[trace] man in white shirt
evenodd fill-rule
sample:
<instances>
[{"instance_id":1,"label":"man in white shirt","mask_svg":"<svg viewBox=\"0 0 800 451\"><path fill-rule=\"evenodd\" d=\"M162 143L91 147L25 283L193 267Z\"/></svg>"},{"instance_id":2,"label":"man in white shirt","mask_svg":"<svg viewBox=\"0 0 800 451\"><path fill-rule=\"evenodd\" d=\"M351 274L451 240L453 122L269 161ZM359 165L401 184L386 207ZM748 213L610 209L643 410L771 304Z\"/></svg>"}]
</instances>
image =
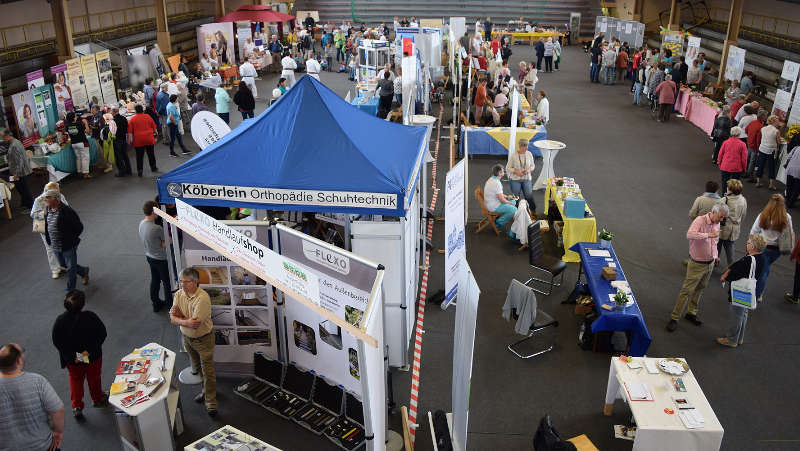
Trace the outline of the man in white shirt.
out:
<instances>
[{"instance_id":1,"label":"man in white shirt","mask_svg":"<svg viewBox=\"0 0 800 451\"><path fill-rule=\"evenodd\" d=\"M514 203L506 198L504 194L501 180L504 175L504 166L497 164L492 167L492 175L486 182L484 188L484 201L487 209L492 212L502 214L497 218L496 223L498 229L502 230L509 223L516 213L517 209ZM509 230L508 234L511 238L515 238L515 234Z\"/></svg>"},{"instance_id":2,"label":"man in white shirt","mask_svg":"<svg viewBox=\"0 0 800 451\"><path fill-rule=\"evenodd\" d=\"M212 65L206 53L203 53L201 58L200 59L200 63L202 67L205 72L210 72L212 69Z\"/></svg>"},{"instance_id":3,"label":"man in white shirt","mask_svg":"<svg viewBox=\"0 0 800 451\"><path fill-rule=\"evenodd\" d=\"M542 116L544 124L548 124L550 116L549 109L549 101L546 97L545 91L539 90L538 97L539 101L537 107L537 115Z\"/></svg>"},{"instance_id":4,"label":"man in white shirt","mask_svg":"<svg viewBox=\"0 0 800 451\"><path fill-rule=\"evenodd\" d=\"M246 61L239 66L239 72L243 82L245 82L252 92L254 99L258 97L256 84L255 83L255 79L258 75L258 74L253 64L248 61L250 60L244 60Z\"/></svg>"},{"instance_id":5,"label":"man in white shirt","mask_svg":"<svg viewBox=\"0 0 800 451\"><path fill-rule=\"evenodd\" d=\"M314 78L318 81L321 81L319 75L321 69L321 65L316 59L313 53L312 53L311 57L305 62L307 74Z\"/></svg>"},{"instance_id":6,"label":"man in white shirt","mask_svg":"<svg viewBox=\"0 0 800 451\"><path fill-rule=\"evenodd\" d=\"M244 57L247 58L253 54L254 54L255 46L251 38L247 38L247 39L244 45Z\"/></svg>"},{"instance_id":7,"label":"man in white shirt","mask_svg":"<svg viewBox=\"0 0 800 451\"><path fill-rule=\"evenodd\" d=\"M282 68L281 77L286 78L288 86L291 87L296 82L294 71L297 67L296 63L289 53L285 53L287 54L281 59L281 64Z\"/></svg>"},{"instance_id":8,"label":"man in white shirt","mask_svg":"<svg viewBox=\"0 0 800 451\"><path fill-rule=\"evenodd\" d=\"M391 65L392 64L388 63L377 73L377 80L383 80L384 78L384 73L389 71L390 75L389 81L393 81L395 80L395 76L393 72L391 70Z\"/></svg>"}]
</instances>

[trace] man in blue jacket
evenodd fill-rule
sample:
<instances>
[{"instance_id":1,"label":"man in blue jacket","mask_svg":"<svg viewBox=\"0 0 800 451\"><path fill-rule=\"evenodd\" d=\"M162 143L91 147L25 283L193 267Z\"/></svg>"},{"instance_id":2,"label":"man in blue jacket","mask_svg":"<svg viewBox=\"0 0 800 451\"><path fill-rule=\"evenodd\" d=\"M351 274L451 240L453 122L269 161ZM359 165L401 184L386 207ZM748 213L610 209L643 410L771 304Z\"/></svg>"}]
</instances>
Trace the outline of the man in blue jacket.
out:
<instances>
[{"instance_id":1,"label":"man in blue jacket","mask_svg":"<svg viewBox=\"0 0 800 451\"><path fill-rule=\"evenodd\" d=\"M78 265L77 252L77 247L80 242L79 237L83 230L83 226L77 213L71 208L61 202L60 192L56 190L46 190L45 195L45 202L47 206L45 221L45 237L48 245L50 245L61 265L66 267L68 275L67 282L67 293L75 288L77 275L81 275L84 286L89 283L89 268Z\"/></svg>"},{"instance_id":2,"label":"man in blue jacket","mask_svg":"<svg viewBox=\"0 0 800 451\"><path fill-rule=\"evenodd\" d=\"M162 128L162 133L163 141L166 145L168 141L169 133L166 108L169 103L170 97L168 93L168 87L167 82L162 82L160 89L156 97L156 111L159 115Z\"/></svg>"}]
</instances>

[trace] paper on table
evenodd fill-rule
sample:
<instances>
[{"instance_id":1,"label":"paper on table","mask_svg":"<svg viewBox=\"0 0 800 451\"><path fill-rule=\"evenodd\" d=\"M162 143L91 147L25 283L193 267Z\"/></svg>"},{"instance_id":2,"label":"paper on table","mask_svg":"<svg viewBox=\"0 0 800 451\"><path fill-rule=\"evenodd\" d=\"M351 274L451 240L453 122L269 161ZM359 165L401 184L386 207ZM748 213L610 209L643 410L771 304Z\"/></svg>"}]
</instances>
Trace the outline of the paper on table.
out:
<instances>
[{"instance_id":1,"label":"paper on table","mask_svg":"<svg viewBox=\"0 0 800 451\"><path fill-rule=\"evenodd\" d=\"M691 429L696 429L704 427L704 422L699 422L695 414L696 414L697 410L695 409L687 411L679 411L678 415L681 420L686 428Z\"/></svg>"},{"instance_id":2,"label":"paper on table","mask_svg":"<svg viewBox=\"0 0 800 451\"><path fill-rule=\"evenodd\" d=\"M609 257L611 256L608 250L594 249L589 249L588 252L590 256L595 257Z\"/></svg>"},{"instance_id":3,"label":"paper on table","mask_svg":"<svg viewBox=\"0 0 800 451\"><path fill-rule=\"evenodd\" d=\"M653 401L654 399L647 384L639 382L624 382L625 386L631 401Z\"/></svg>"},{"instance_id":4,"label":"paper on table","mask_svg":"<svg viewBox=\"0 0 800 451\"><path fill-rule=\"evenodd\" d=\"M658 374L659 370L657 369L655 361L654 361L650 359L644 359L645 365L649 374Z\"/></svg>"}]
</instances>

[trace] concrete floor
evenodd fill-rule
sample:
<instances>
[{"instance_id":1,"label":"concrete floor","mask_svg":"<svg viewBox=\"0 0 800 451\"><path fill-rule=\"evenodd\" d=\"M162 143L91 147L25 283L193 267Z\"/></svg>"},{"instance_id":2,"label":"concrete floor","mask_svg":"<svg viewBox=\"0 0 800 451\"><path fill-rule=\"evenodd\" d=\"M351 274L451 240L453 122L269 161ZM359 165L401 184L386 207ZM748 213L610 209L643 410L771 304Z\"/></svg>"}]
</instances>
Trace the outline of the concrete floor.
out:
<instances>
[{"instance_id":1,"label":"concrete floor","mask_svg":"<svg viewBox=\"0 0 800 451\"><path fill-rule=\"evenodd\" d=\"M614 247L638 298L653 340L648 355L686 357L725 430L723 450L800 450L800 435L790 419L797 414L795 380L800 368L795 356L800 342L796 326L800 309L782 301L783 292L790 289L794 266L785 256L774 263L763 305L751 316L743 347L724 349L712 341L726 328L728 306L721 285L713 278L701 305L702 328L682 321L673 335L663 330L685 273L681 261L687 254L688 209L708 179L719 180L717 168L710 163L711 143L701 130L678 118L664 125L653 121L645 109L632 106L627 86L606 87L588 83L588 61L581 48L566 48L560 72L540 75L539 89L547 90L551 105L549 136L568 145L555 162L556 174L575 177L597 217L598 228L607 227L615 233ZM530 361L517 360L504 347L516 339L512 325L501 320L500 310L510 278L528 279L527 255L509 240L485 231L476 236L473 224L468 225L468 257L482 292L474 356L468 445L470 449L528 450L540 417L549 412L565 437L586 433L601 450L629 450L631 443L613 439L612 425L629 421L627 407L618 401L612 418L601 416L610 355L581 351L576 345L577 321L570 306L559 305L573 286L578 266L570 263L563 288L539 300L541 307L559 320L556 350ZM145 178L114 178L109 174L85 181L69 177L61 189L86 226L79 252L80 263L91 267L91 284L86 287L88 306L103 319L110 333L104 347L107 362L114 362L133 348L153 341L177 349L179 335L164 313L151 313L147 290L149 273L137 235L142 203L155 195L154 178L145 170ZM14 220L0 219L0 281L7 291L2 300L6 319L0 340L20 342L27 350L27 370L45 375L68 406L68 382L48 335L55 317L62 312L64 280L51 281L39 237L30 232L30 220L16 209ZM225 424L231 424L286 450L335 449L327 442L234 396L232 379L219 380L220 415L212 421L192 400L197 388L181 387L187 430L176 440L181 447ZM426 309L420 392L420 420L428 410L450 409L454 311L431 305ZM86 408L87 421L79 425L68 415L63 450L109 450L118 446L112 413ZM746 183L744 194L750 206L743 227L749 227L771 193ZM492 165L501 159L480 157L470 160L469 185L482 185ZM394 392L397 405L408 405L410 374L394 371ZM443 256L433 253L429 294L443 287ZM323 73L321 80L343 97L352 86L343 74ZM166 172L186 160L169 158L164 145L157 146L158 167ZM263 98L276 83L274 75L259 82L258 114L266 107ZM426 421L417 433L417 449L432 450ZM531 60L533 52L528 46L514 46L511 67L521 59ZM444 183L447 141L442 141L437 185ZM479 219L479 209L470 195L470 223ZM106 386L113 376L113 363L105 363L103 375ZM434 244L441 243L442 224L436 223ZM391 416L391 425L398 431L399 415ZM441 215L444 198L440 198L436 211ZM744 239L739 240L736 251L741 255ZM536 193L537 204L542 205L542 191ZM180 368L189 361L181 354Z\"/></svg>"}]
</instances>

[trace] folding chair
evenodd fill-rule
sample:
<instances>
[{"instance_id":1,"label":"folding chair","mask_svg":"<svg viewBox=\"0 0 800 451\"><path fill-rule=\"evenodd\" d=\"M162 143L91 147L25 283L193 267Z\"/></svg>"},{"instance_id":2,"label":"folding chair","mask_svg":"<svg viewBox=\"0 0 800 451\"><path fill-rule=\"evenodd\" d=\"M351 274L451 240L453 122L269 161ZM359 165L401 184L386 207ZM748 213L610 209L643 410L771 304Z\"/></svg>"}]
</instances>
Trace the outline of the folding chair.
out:
<instances>
[{"instance_id":1,"label":"folding chair","mask_svg":"<svg viewBox=\"0 0 800 451\"><path fill-rule=\"evenodd\" d=\"M533 302L533 305L527 306L535 312L534 320L529 329L526 337L515 342L507 346L508 350L518 357L524 359L528 359L545 353L553 350L555 343L551 343L547 348L525 355L521 354L514 348L532 338L538 333L550 328L558 327L558 321L543 311L538 308L538 303L534 294L530 298L529 302ZM519 315L516 309L512 309L511 316L514 320L518 319ZM511 284L519 283L516 279L512 279ZM529 290L536 291L529 287L525 287Z\"/></svg>"},{"instance_id":2,"label":"folding chair","mask_svg":"<svg viewBox=\"0 0 800 451\"><path fill-rule=\"evenodd\" d=\"M490 225L499 237L500 233L496 225L495 220L502 214L498 213L490 212L485 205L483 189L479 186L475 188L474 194L480 205L482 213L484 217L479 223L476 232L476 234L481 232L484 228Z\"/></svg>"},{"instance_id":3,"label":"folding chair","mask_svg":"<svg viewBox=\"0 0 800 451\"><path fill-rule=\"evenodd\" d=\"M537 221L528 226L527 232L529 252L529 264L533 268L551 275L549 280L532 277L525 282L526 286L535 281L547 286L547 292L530 285L531 289L546 296L551 295L553 287L560 287L563 281L564 273L567 265L560 258L544 254L542 241L540 233L540 223ZM555 283L556 276L559 276L559 282Z\"/></svg>"}]
</instances>

